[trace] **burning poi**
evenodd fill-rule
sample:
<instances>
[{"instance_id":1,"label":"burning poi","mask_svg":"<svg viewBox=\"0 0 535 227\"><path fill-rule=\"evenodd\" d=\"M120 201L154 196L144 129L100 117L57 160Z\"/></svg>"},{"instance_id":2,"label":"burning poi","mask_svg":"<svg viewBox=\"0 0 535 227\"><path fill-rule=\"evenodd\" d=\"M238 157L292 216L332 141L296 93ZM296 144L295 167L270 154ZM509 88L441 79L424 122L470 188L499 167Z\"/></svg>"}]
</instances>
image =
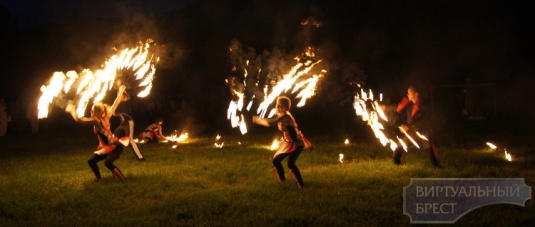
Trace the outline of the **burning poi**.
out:
<instances>
[{"instance_id":1,"label":"burning poi","mask_svg":"<svg viewBox=\"0 0 535 227\"><path fill-rule=\"evenodd\" d=\"M393 152L393 159L396 164L401 164L400 159L403 152L400 148L400 145L406 153L409 142L419 149L422 148L428 151L431 164L436 167L442 167L438 158L438 150L430 139L418 130L427 129L426 132L430 133L429 126L421 123L423 118L422 109L422 105L418 90L412 86L408 88L407 96L394 108L396 113L400 115L406 114L406 121L401 124L397 125L397 130L393 127L384 111L386 105L379 103L383 100L375 100L371 89L368 94L362 89L360 95L356 94L354 103L354 107L357 115L367 122L370 127L383 146L390 145L390 148Z\"/></svg>"},{"instance_id":2,"label":"burning poi","mask_svg":"<svg viewBox=\"0 0 535 227\"><path fill-rule=\"evenodd\" d=\"M239 56L243 68L241 72L238 72L237 66L233 66L233 72L239 75L233 76L226 80L231 89L232 97L227 113L227 117L230 121L233 128L239 127L242 134L247 134L247 127L244 114L249 111L257 100L257 114L261 117L272 117L275 113L274 102L278 96L285 94L292 94L297 100L296 107L301 107L305 105L307 100L316 94L315 92L318 81L328 72L324 69L316 69L323 60L317 58L312 47L308 47L306 51L292 60L293 64L289 69L283 69L285 65L289 65L292 63L284 62L280 62L280 64L265 66L266 69L259 63L252 65L250 60L243 60L243 56ZM230 47L230 53L238 54L243 52L240 46ZM249 69L254 68L255 75L251 80ZM277 74L282 71L288 71L284 74Z\"/></svg>"},{"instance_id":3,"label":"burning poi","mask_svg":"<svg viewBox=\"0 0 535 227\"><path fill-rule=\"evenodd\" d=\"M75 105L76 113L80 116L84 115L87 108L90 103L98 102L104 99L108 91L110 91L119 80L126 86L138 88L137 97L144 97L148 95L152 87L152 83L155 73L155 64L159 60L150 49L154 44L153 40L149 39L146 43L142 43L133 49L127 48L110 57L103 63L102 68L93 71L89 69L85 69L79 72L72 70L65 73L61 72L55 72L50 79L47 85L41 87L42 94L39 99L38 106L38 118L46 118L49 113L49 108L51 103L63 109L68 103ZM118 73L122 70L131 70L133 73Z\"/></svg>"}]
</instances>

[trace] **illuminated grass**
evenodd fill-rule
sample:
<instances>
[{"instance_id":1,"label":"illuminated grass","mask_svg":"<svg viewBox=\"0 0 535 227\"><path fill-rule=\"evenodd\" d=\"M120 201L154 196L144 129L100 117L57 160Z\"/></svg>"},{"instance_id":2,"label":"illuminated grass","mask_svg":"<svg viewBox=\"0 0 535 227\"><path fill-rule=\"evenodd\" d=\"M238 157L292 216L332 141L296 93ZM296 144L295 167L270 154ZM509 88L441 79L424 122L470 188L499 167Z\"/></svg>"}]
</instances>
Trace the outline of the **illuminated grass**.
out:
<instances>
[{"instance_id":1,"label":"illuminated grass","mask_svg":"<svg viewBox=\"0 0 535 227\"><path fill-rule=\"evenodd\" d=\"M424 151L411 150L402 157L403 165L397 166L392 163L390 151L374 142L358 138L349 145L344 145L341 138L309 137L315 146L312 152L303 152L297 163L303 174L306 188L298 190L295 181L277 182L270 173L272 152L268 149L272 140L272 135L221 136L226 145L222 148L214 148L215 138L192 138L175 149L165 144L143 144L139 146L148 161L140 163L127 148L116 164L126 176L127 182L121 183L113 179L103 163L99 163L103 177L101 182L93 182L86 162L96 144L96 139L89 133L70 132L69 135L40 135L29 137L6 137L1 140L0 191L0 226L62 226L85 225L157 226L198 225L221 226L267 225L272 226L304 225L321 226L372 225L409 225L409 219L403 212L403 187L410 183L410 178L461 177L481 178L486 177L504 177L525 178L527 184L534 187L535 175L530 166L534 161L529 149L524 147L511 148L515 153L516 161L511 163L504 160L502 153L489 150L483 144L478 148L452 148L441 146L441 155L445 168L433 169ZM499 225L525 225L533 222L534 202L530 199L524 207L509 205L492 205L475 210L459 220L456 224ZM338 161L340 152L344 154L344 164Z\"/></svg>"}]
</instances>

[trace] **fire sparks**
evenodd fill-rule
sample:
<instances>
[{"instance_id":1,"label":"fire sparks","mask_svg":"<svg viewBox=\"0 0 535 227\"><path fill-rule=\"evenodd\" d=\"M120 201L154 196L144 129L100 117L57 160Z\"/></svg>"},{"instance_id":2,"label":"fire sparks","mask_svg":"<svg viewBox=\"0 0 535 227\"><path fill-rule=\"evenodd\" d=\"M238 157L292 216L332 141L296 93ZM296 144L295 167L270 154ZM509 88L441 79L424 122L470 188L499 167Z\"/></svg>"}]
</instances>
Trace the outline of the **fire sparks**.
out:
<instances>
[{"instance_id":1,"label":"fire sparks","mask_svg":"<svg viewBox=\"0 0 535 227\"><path fill-rule=\"evenodd\" d=\"M218 134L216 137L214 145L217 148L222 148L224 146L224 142L222 141L221 140L221 136Z\"/></svg>"},{"instance_id":2,"label":"fire sparks","mask_svg":"<svg viewBox=\"0 0 535 227\"><path fill-rule=\"evenodd\" d=\"M127 48L112 56L103 64L101 69L94 71L87 69L83 70L79 73L73 70L66 73L60 72L55 72L50 79L47 85L41 87L42 94L39 99L38 108L38 118L44 118L48 117L50 104L55 104L62 107L68 102L74 102L76 107L76 113L81 116L84 115L88 105L102 100L108 91L112 89L116 81L122 81L123 84L129 86L137 86L140 90L137 94L138 97L144 97L148 95L152 87L152 83L155 73L155 62L159 61L159 58L154 56L149 50L153 41L149 39L147 43L143 44L131 49ZM122 70L132 70L131 75L118 73Z\"/></svg>"},{"instance_id":3,"label":"fire sparks","mask_svg":"<svg viewBox=\"0 0 535 227\"><path fill-rule=\"evenodd\" d=\"M292 95L296 102L295 107L303 107L308 99L314 96L319 82L325 75L327 71L323 69L316 69L323 59L316 59L313 47L308 47L306 51L299 57L294 57L295 63L290 69L284 69L287 62L280 61L277 66L261 66L258 62L254 66L249 60L239 61L243 70L236 66L232 68L233 74L240 74L227 79L226 82L231 88L232 99L227 110L227 119L229 119L233 128L239 128L242 134L247 134L246 114L253 106L257 106L256 112L261 118L268 117L272 117L276 111L273 104L279 95ZM239 47L230 48L230 52L239 52ZM286 74L280 75L280 71L288 70ZM257 70L248 70L252 67L257 67ZM250 78L253 74L255 78ZM269 68L264 71L263 68Z\"/></svg>"}]
</instances>

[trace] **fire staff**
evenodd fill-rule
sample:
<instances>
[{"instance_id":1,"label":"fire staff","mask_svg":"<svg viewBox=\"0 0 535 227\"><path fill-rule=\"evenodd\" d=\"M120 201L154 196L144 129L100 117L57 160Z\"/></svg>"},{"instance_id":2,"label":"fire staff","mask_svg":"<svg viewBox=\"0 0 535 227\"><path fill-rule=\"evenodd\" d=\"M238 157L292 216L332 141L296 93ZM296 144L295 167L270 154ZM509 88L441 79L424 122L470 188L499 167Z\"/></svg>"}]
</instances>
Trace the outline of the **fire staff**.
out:
<instances>
[{"instance_id":1,"label":"fire staff","mask_svg":"<svg viewBox=\"0 0 535 227\"><path fill-rule=\"evenodd\" d=\"M432 132L432 128L430 124L429 119L425 112L425 107L420 96L420 91L414 86L410 86L407 90L407 94L397 106L396 111L400 116L401 123L399 126L399 130L403 133L402 138L405 144L413 144L419 148L427 151L432 165L438 168L442 167L438 155L438 150L434 142L434 138ZM393 160L395 164L401 164L401 157L403 153L403 149L399 146L393 153Z\"/></svg>"}]
</instances>

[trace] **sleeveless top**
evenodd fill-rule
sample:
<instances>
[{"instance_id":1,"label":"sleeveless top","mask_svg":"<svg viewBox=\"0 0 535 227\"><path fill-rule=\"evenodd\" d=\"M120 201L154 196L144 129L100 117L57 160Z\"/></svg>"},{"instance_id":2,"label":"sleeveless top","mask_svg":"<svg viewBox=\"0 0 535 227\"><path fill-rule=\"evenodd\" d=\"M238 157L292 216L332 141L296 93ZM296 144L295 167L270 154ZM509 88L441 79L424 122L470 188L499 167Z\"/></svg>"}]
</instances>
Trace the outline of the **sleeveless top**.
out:
<instances>
[{"instance_id":1,"label":"sleeveless top","mask_svg":"<svg viewBox=\"0 0 535 227\"><path fill-rule=\"evenodd\" d=\"M94 126L93 131L95 135L97 135L99 142L97 149L102 149L103 147L106 154L111 152L116 148L116 144L114 143L118 140L108 127L104 127L104 125L100 122L101 128Z\"/></svg>"},{"instance_id":2,"label":"sleeveless top","mask_svg":"<svg viewBox=\"0 0 535 227\"><path fill-rule=\"evenodd\" d=\"M280 154L293 152L298 149L296 148L303 147L303 149L311 148L312 146L311 142L304 137L302 133L298 129L297 124L294 118L290 115L286 115L291 118L293 125L279 125L278 128L283 134L283 137L279 141L279 147L275 153L274 157Z\"/></svg>"}]
</instances>

